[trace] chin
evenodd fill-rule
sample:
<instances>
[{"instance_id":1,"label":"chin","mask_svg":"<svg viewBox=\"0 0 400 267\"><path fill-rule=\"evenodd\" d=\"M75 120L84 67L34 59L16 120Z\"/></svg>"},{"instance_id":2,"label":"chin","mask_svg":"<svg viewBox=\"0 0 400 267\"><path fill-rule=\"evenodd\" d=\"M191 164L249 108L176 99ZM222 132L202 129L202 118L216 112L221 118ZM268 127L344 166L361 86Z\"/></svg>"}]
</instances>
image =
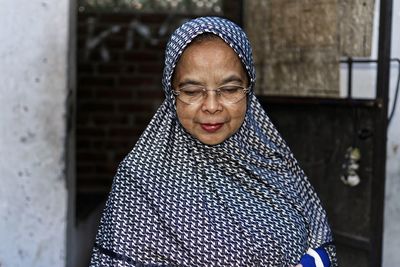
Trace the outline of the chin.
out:
<instances>
[{"instance_id":1,"label":"chin","mask_svg":"<svg viewBox=\"0 0 400 267\"><path fill-rule=\"evenodd\" d=\"M206 141L205 142L201 140L199 141L206 145L212 146L217 145L223 142L225 140L221 141L210 142Z\"/></svg>"},{"instance_id":2,"label":"chin","mask_svg":"<svg viewBox=\"0 0 400 267\"><path fill-rule=\"evenodd\" d=\"M228 138L220 137L209 137L211 136L203 137L203 139L200 135L200 137L196 137L200 142L206 145L211 145L209 146L217 145L225 141Z\"/></svg>"}]
</instances>

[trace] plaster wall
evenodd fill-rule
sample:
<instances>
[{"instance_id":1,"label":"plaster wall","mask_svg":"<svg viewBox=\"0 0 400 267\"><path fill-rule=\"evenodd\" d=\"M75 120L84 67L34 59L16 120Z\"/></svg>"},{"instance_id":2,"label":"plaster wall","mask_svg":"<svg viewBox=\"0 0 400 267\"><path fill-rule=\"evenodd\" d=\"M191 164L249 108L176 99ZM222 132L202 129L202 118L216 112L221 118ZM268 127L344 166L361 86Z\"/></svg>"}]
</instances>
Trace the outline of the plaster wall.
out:
<instances>
[{"instance_id":1,"label":"plaster wall","mask_svg":"<svg viewBox=\"0 0 400 267\"><path fill-rule=\"evenodd\" d=\"M66 113L67 77L69 0L30 0L2 0L0 4L0 23L1 27L0 58L0 239L0 266L5 267L60 267L65 265L67 197L64 154L65 150L66 126L65 119Z\"/></svg>"}]
</instances>

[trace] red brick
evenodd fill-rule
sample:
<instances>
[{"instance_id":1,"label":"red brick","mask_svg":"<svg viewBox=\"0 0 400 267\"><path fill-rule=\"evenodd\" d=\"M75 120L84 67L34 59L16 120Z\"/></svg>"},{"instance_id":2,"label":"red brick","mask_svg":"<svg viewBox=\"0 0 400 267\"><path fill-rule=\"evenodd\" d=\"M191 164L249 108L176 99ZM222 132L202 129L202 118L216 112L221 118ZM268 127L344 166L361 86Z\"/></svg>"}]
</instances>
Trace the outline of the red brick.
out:
<instances>
[{"instance_id":1,"label":"red brick","mask_svg":"<svg viewBox=\"0 0 400 267\"><path fill-rule=\"evenodd\" d=\"M81 151L82 149L82 151L86 149L87 151L87 149L91 149L92 147L92 141L90 140L83 140L79 135L76 139L76 146L77 150Z\"/></svg>"},{"instance_id":2,"label":"red brick","mask_svg":"<svg viewBox=\"0 0 400 267\"><path fill-rule=\"evenodd\" d=\"M154 44L155 43L150 43L149 41L145 41L143 44L143 49L148 50L155 51L153 52L159 54L159 58L164 58L164 56L166 45L168 40L163 38L159 39L157 37L158 41L158 42Z\"/></svg>"},{"instance_id":3,"label":"red brick","mask_svg":"<svg viewBox=\"0 0 400 267\"><path fill-rule=\"evenodd\" d=\"M78 75L85 74L93 74L95 72L95 68L93 64L90 64L86 62L85 63L81 63L77 65L77 69Z\"/></svg>"},{"instance_id":4,"label":"red brick","mask_svg":"<svg viewBox=\"0 0 400 267\"><path fill-rule=\"evenodd\" d=\"M77 180L77 188L79 188L79 192L109 192L112 183L113 175L101 175L94 174L90 175L86 175L81 177L81 179Z\"/></svg>"},{"instance_id":5,"label":"red brick","mask_svg":"<svg viewBox=\"0 0 400 267\"><path fill-rule=\"evenodd\" d=\"M111 175L115 174L118 167L118 163L117 163L110 161L106 161L108 162L104 162L101 164L97 164L95 167L95 173L102 174Z\"/></svg>"},{"instance_id":6,"label":"red brick","mask_svg":"<svg viewBox=\"0 0 400 267\"><path fill-rule=\"evenodd\" d=\"M160 90L143 90L137 91L137 96L141 98L150 99L160 99L164 98L164 92L161 88Z\"/></svg>"},{"instance_id":7,"label":"red brick","mask_svg":"<svg viewBox=\"0 0 400 267\"><path fill-rule=\"evenodd\" d=\"M107 155L103 154L104 153L99 153L96 151L88 152L82 151L78 151L77 154L77 162L81 161L90 162L104 161L107 160Z\"/></svg>"},{"instance_id":8,"label":"red brick","mask_svg":"<svg viewBox=\"0 0 400 267\"><path fill-rule=\"evenodd\" d=\"M78 84L81 86L114 86L115 84L115 79L114 77L94 76L88 76L80 75L78 78Z\"/></svg>"},{"instance_id":9,"label":"red brick","mask_svg":"<svg viewBox=\"0 0 400 267\"><path fill-rule=\"evenodd\" d=\"M117 27L121 28L119 27L121 26L115 23L109 24L111 23L104 23L104 22L100 20L96 20L95 24L93 29L91 38L95 38L100 36L101 35L105 32L109 32L109 35L105 37L105 39L114 37L114 36L118 35L119 31L113 31L118 29Z\"/></svg>"},{"instance_id":10,"label":"red brick","mask_svg":"<svg viewBox=\"0 0 400 267\"><path fill-rule=\"evenodd\" d=\"M141 125L143 126L143 129L146 125L147 126L150 121L152 117L151 115L143 116L144 115L140 116L139 115L135 116L135 124L138 128L140 124Z\"/></svg>"},{"instance_id":11,"label":"red brick","mask_svg":"<svg viewBox=\"0 0 400 267\"><path fill-rule=\"evenodd\" d=\"M79 50L78 52L83 55L85 55L84 51L86 44L86 37L85 39L83 38L78 38L77 41L77 46ZM82 60L82 57L78 57L78 62Z\"/></svg>"},{"instance_id":12,"label":"red brick","mask_svg":"<svg viewBox=\"0 0 400 267\"><path fill-rule=\"evenodd\" d=\"M105 44L107 48L111 49L115 49L124 50L125 48L126 43L126 39L125 36L119 37L121 36L116 37L112 37L110 36L104 40L104 44Z\"/></svg>"},{"instance_id":13,"label":"red brick","mask_svg":"<svg viewBox=\"0 0 400 267\"><path fill-rule=\"evenodd\" d=\"M88 26L86 21L82 21L78 23L77 28L77 35L78 39L81 38L82 38L86 37Z\"/></svg>"},{"instance_id":14,"label":"red brick","mask_svg":"<svg viewBox=\"0 0 400 267\"><path fill-rule=\"evenodd\" d=\"M104 137L106 136L105 129L103 128L92 126L80 126L76 129L78 137L87 137L91 138L98 137Z\"/></svg>"},{"instance_id":15,"label":"red brick","mask_svg":"<svg viewBox=\"0 0 400 267\"><path fill-rule=\"evenodd\" d=\"M125 76L119 78L119 85L125 86L129 85L136 86L146 85L150 85L155 83L153 79L152 78L144 77L135 77Z\"/></svg>"},{"instance_id":16,"label":"red brick","mask_svg":"<svg viewBox=\"0 0 400 267\"><path fill-rule=\"evenodd\" d=\"M82 103L79 105L81 113L82 112L112 112L115 110L114 105L113 103L103 102L93 102L95 101L87 103Z\"/></svg>"},{"instance_id":17,"label":"red brick","mask_svg":"<svg viewBox=\"0 0 400 267\"><path fill-rule=\"evenodd\" d=\"M158 62L161 60L162 60L160 53L158 53L154 51L146 50L148 51L128 51L123 54L123 57L125 61L130 62L145 62L149 61Z\"/></svg>"},{"instance_id":18,"label":"red brick","mask_svg":"<svg viewBox=\"0 0 400 267\"><path fill-rule=\"evenodd\" d=\"M124 68L124 67L122 64L113 62L111 63L99 63L97 67L98 72L101 74L118 74L122 72Z\"/></svg>"},{"instance_id":19,"label":"red brick","mask_svg":"<svg viewBox=\"0 0 400 267\"><path fill-rule=\"evenodd\" d=\"M78 21L84 21L88 19L89 18L98 18L99 16L99 14L95 12L94 12L84 11L86 12L82 12L78 13Z\"/></svg>"},{"instance_id":20,"label":"red brick","mask_svg":"<svg viewBox=\"0 0 400 267\"><path fill-rule=\"evenodd\" d=\"M98 139L92 139L91 141L93 145L94 149L92 151L96 150L100 152L101 150L105 155L107 151L105 148L105 142L108 137L106 135L105 137ZM106 132L107 130L107 128L103 127L98 127L100 128L104 128Z\"/></svg>"},{"instance_id":21,"label":"red brick","mask_svg":"<svg viewBox=\"0 0 400 267\"><path fill-rule=\"evenodd\" d=\"M116 152L113 158L116 162L121 162L126 156L129 152L130 151L121 151L117 153Z\"/></svg>"},{"instance_id":22,"label":"red brick","mask_svg":"<svg viewBox=\"0 0 400 267\"><path fill-rule=\"evenodd\" d=\"M101 56L100 49L97 47L89 51L89 55L87 59L85 54L80 55L80 58L78 58L78 62L84 61L83 62L89 61L92 62L105 62L105 60L102 55ZM121 54L120 50L115 50L108 48L106 48L108 52L109 56L109 60L112 61L118 62L121 58L120 54Z\"/></svg>"},{"instance_id":23,"label":"red brick","mask_svg":"<svg viewBox=\"0 0 400 267\"><path fill-rule=\"evenodd\" d=\"M138 64L137 67L137 71L138 73L151 74L155 74L155 75L160 77L162 76L163 68L163 64L146 64L142 63L144 64Z\"/></svg>"},{"instance_id":24,"label":"red brick","mask_svg":"<svg viewBox=\"0 0 400 267\"><path fill-rule=\"evenodd\" d=\"M106 24L112 24L116 23L123 24L129 24L133 19L137 18L137 15L133 14L114 13L104 13L102 14L101 15L99 21Z\"/></svg>"},{"instance_id":25,"label":"red brick","mask_svg":"<svg viewBox=\"0 0 400 267\"><path fill-rule=\"evenodd\" d=\"M82 174L94 173L96 170L96 165L92 163L90 164L85 163L82 161L78 162L77 163L77 172L78 172Z\"/></svg>"},{"instance_id":26,"label":"red brick","mask_svg":"<svg viewBox=\"0 0 400 267\"><path fill-rule=\"evenodd\" d=\"M144 23L145 24L153 23L157 25L161 25L167 19L167 15L161 14L157 14L151 13L153 14L142 14L140 17L140 22Z\"/></svg>"},{"instance_id":27,"label":"red brick","mask_svg":"<svg viewBox=\"0 0 400 267\"><path fill-rule=\"evenodd\" d=\"M137 64L133 64L127 65L125 67L125 74L134 74L136 73L138 69L140 64L136 63Z\"/></svg>"},{"instance_id":28,"label":"red brick","mask_svg":"<svg viewBox=\"0 0 400 267\"><path fill-rule=\"evenodd\" d=\"M123 149L128 150L132 149L133 146L135 142L134 141L132 138L119 138L115 139L110 139L106 140L104 144L105 148L110 150L113 151L117 150L118 149Z\"/></svg>"},{"instance_id":29,"label":"red brick","mask_svg":"<svg viewBox=\"0 0 400 267\"><path fill-rule=\"evenodd\" d=\"M139 135L137 134L142 132L142 129L138 129L133 127L114 127L110 129L109 132L110 137L127 137L136 136Z\"/></svg>"},{"instance_id":30,"label":"red brick","mask_svg":"<svg viewBox=\"0 0 400 267\"><path fill-rule=\"evenodd\" d=\"M148 112L148 113L152 112L152 108L151 106L147 104L137 103L118 103L118 108L117 106L118 111L125 112Z\"/></svg>"},{"instance_id":31,"label":"red brick","mask_svg":"<svg viewBox=\"0 0 400 267\"><path fill-rule=\"evenodd\" d=\"M94 94L94 89L92 87L86 86L85 86L78 84L77 92L77 96L79 99L83 99L92 98Z\"/></svg>"},{"instance_id":32,"label":"red brick","mask_svg":"<svg viewBox=\"0 0 400 267\"><path fill-rule=\"evenodd\" d=\"M91 123L91 115L87 113L83 112L81 112L80 108L77 108L77 112L76 121L77 125L89 125L87 124Z\"/></svg>"},{"instance_id":33,"label":"red brick","mask_svg":"<svg viewBox=\"0 0 400 267\"><path fill-rule=\"evenodd\" d=\"M132 90L127 88L121 89L114 88L110 87L111 88L100 88L96 90L95 91L95 95L97 99L104 99L104 98L109 100L116 99L123 99L125 100L131 98L133 94L133 92Z\"/></svg>"},{"instance_id":34,"label":"red brick","mask_svg":"<svg viewBox=\"0 0 400 267\"><path fill-rule=\"evenodd\" d=\"M95 114L92 116L92 120L95 125L95 127L100 126L115 125L124 124L128 124L129 120L130 119L126 116L120 115L116 115L106 114L108 115L102 114Z\"/></svg>"}]
</instances>

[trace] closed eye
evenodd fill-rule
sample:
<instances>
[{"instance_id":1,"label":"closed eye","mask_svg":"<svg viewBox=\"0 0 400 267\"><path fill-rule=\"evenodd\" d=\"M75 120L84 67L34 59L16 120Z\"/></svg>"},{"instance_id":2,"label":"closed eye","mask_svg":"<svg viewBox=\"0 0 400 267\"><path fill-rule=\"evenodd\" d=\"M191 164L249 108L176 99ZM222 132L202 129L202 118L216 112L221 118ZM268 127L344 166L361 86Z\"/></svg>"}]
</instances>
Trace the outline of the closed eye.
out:
<instances>
[{"instance_id":1,"label":"closed eye","mask_svg":"<svg viewBox=\"0 0 400 267\"><path fill-rule=\"evenodd\" d=\"M241 90L243 90L243 87L237 86L222 86L224 87L220 87L219 90L220 90L222 94L234 94L240 91Z\"/></svg>"},{"instance_id":2,"label":"closed eye","mask_svg":"<svg viewBox=\"0 0 400 267\"><path fill-rule=\"evenodd\" d=\"M182 95L189 96L197 96L202 94L204 90L204 88L200 86L188 86L190 87L185 87L179 90Z\"/></svg>"}]
</instances>

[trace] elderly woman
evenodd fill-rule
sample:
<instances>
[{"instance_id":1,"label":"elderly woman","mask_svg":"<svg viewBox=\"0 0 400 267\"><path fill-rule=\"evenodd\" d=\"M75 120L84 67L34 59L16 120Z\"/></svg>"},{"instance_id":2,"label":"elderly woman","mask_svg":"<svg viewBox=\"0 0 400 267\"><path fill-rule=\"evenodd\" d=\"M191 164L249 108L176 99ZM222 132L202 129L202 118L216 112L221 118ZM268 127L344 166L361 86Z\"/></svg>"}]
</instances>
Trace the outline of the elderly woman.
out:
<instances>
[{"instance_id":1,"label":"elderly woman","mask_svg":"<svg viewBox=\"0 0 400 267\"><path fill-rule=\"evenodd\" d=\"M294 158L263 110L253 92L255 73L250 44L244 32L235 24L225 19L214 17L204 17L187 22L175 31L167 45L163 83L166 99L133 149L120 165L103 215L90 266L307 266L337 266L335 249L325 213L316 194Z\"/></svg>"}]
</instances>

